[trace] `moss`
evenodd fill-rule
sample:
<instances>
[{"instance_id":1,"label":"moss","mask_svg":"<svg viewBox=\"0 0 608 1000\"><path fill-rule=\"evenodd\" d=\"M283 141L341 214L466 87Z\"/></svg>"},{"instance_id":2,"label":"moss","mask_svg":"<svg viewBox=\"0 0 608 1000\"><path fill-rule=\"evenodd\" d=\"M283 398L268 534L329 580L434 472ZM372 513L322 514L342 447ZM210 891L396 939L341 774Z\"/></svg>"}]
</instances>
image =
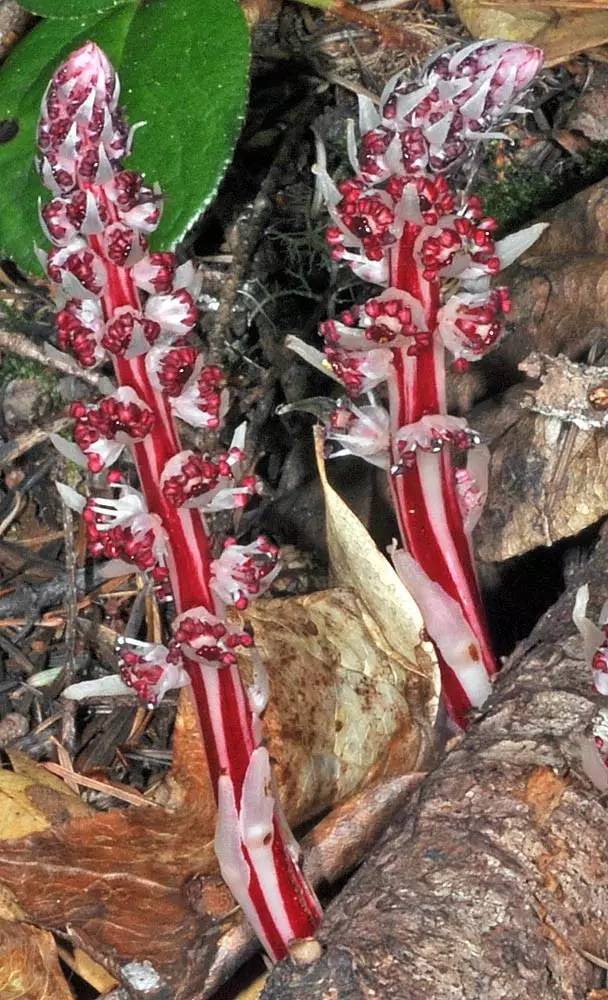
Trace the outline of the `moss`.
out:
<instances>
[{"instance_id":1,"label":"moss","mask_svg":"<svg viewBox=\"0 0 608 1000\"><path fill-rule=\"evenodd\" d=\"M541 213L563 202L587 186L598 181L608 174L608 142L593 143L584 154L576 158L572 157L560 166L560 170L552 175L541 169L534 169L507 162L502 175L476 186L475 193L483 199L486 212L498 220L503 231L509 231L529 223Z\"/></svg>"},{"instance_id":2,"label":"moss","mask_svg":"<svg viewBox=\"0 0 608 1000\"><path fill-rule=\"evenodd\" d=\"M0 376L0 389L13 379L37 379L50 396L54 406L59 406L62 401L58 386L59 374L49 366L41 362L26 358L4 349L1 353ZM35 330L38 335L46 333L50 326L47 306L34 308L35 302L28 303L28 308L21 311L3 298L0 304L0 318L5 329L28 336ZM35 338L33 342L40 343Z\"/></svg>"},{"instance_id":3,"label":"moss","mask_svg":"<svg viewBox=\"0 0 608 1000\"><path fill-rule=\"evenodd\" d=\"M513 171L513 176L481 185L475 191L483 201L485 213L498 220L502 231L513 229L527 222L541 211L551 206L554 189L554 184L549 177L541 171Z\"/></svg>"},{"instance_id":4,"label":"moss","mask_svg":"<svg viewBox=\"0 0 608 1000\"><path fill-rule=\"evenodd\" d=\"M3 358L2 365L0 369L0 385L4 385L8 382L15 378L28 379L38 379L44 383L52 379L47 367L36 361L21 357L18 355L7 352L3 352Z\"/></svg>"},{"instance_id":5,"label":"moss","mask_svg":"<svg viewBox=\"0 0 608 1000\"><path fill-rule=\"evenodd\" d=\"M47 366L34 360L28 359L9 352L2 352L2 363L0 367L0 387L4 387L9 382L14 379L34 379L38 381L43 389L49 394L53 407L59 406L62 401L57 374Z\"/></svg>"}]
</instances>

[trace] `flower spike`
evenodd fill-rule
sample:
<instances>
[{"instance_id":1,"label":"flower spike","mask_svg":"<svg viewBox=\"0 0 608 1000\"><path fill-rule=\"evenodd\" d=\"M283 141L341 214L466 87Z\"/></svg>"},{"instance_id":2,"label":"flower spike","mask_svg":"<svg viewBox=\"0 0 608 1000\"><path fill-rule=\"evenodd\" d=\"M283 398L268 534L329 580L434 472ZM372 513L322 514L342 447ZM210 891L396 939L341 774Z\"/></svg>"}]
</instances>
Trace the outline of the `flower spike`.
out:
<instances>
[{"instance_id":1,"label":"flower spike","mask_svg":"<svg viewBox=\"0 0 608 1000\"><path fill-rule=\"evenodd\" d=\"M108 576L138 568L167 597L171 592L177 611L174 635L168 646L125 639L118 648L121 677L150 709L158 704L168 689L190 685L219 809L217 851L224 877L272 960L283 958L294 940L314 936L321 917L320 907L295 858L278 804L270 790L270 761L264 748L261 716L268 695L264 668L254 649L253 635L224 621L225 605L241 607L268 587L277 573L277 549L264 538L245 546L231 540L220 559L212 558L212 539L204 514L243 507L260 488L257 478L244 471L245 424L237 428L228 451L213 457L184 450L179 438L175 416L200 428L219 429L228 409L224 374L187 342L197 323L201 278L193 263L178 264L174 253L149 251L147 237L158 225L163 205L158 187L145 185L139 173L122 168L133 137L118 104L119 81L105 54L89 41L57 70L43 99L39 129L40 175L52 198L41 210L41 223L53 247L39 256L56 288L58 345L89 368L111 359L119 388L97 404L73 403L74 442L52 436L60 452L100 477L127 447L137 466L142 492L125 485L115 470L106 475L107 493L85 500L67 486L60 486L63 501L83 514L90 554L108 559L103 572ZM248 649L253 654L254 684L247 690L238 669L238 656ZM260 818L264 824L264 844L256 843Z\"/></svg>"},{"instance_id":2,"label":"flower spike","mask_svg":"<svg viewBox=\"0 0 608 1000\"><path fill-rule=\"evenodd\" d=\"M447 50L430 59L417 81L402 80L399 74L388 83L381 97L380 114L372 112L367 104L363 103L361 143L359 161L361 175L372 181L384 180L399 172L446 172L459 166L481 139L497 137L493 127L511 112L522 110L515 103L530 84L542 65L542 51L531 46L501 41L482 40L460 49Z\"/></svg>"},{"instance_id":3,"label":"flower spike","mask_svg":"<svg viewBox=\"0 0 608 1000\"><path fill-rule=\"evenodd\" d=\"M393 77L382 94L379 111L364 97L360 102L360 141L350 127L347 152L355 175L336 185L327 173L325 150L317 141L318 163L314 170L332 222L326 234L332 259L347 264L358 277L383 287L374 297L321 324L325 354L290 337L286 345L343 384L352 400L338 403L325 434L341 448L334 455L354 454L387 470L404 549L395 559L402 577L420 604L427 630L435 642L443 678L443 697L454 726L466 727L470 711L485 699L497 665L490 646L471 548L471 532L480 515L487 490L487 450L462 418L447 415L444 356L448 349L459 372L501 342L510 308L508 289L491 285L494 277L539 237L543 223L496 241L497 222L484 214L481 200L457 190L449 179L483 139L496 138L499 121L521 109L517 102L540 68L543 54L536 48L518 43L484 40L432 56L416 80ZM379 383L387 383L389 412L358 400Z\"/></svg>"}]
</instances>

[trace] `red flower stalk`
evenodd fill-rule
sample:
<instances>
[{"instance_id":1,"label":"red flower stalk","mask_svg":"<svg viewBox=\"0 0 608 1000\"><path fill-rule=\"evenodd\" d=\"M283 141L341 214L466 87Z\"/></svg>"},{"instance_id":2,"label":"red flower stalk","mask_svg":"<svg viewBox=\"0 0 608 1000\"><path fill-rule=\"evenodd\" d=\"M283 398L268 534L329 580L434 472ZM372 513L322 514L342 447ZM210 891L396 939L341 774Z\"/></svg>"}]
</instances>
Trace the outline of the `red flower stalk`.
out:
<instances>
[{"instance_id":1,"label":"red flower stalk","mask_svg":"<svg viewBox=\"0 0 608 1000\"><path fill-rule=\"evenodd\" d=\"M122 677L152 707L168 688L190 684L218 804L216 851L222 874L272 960L285 956L292 941L314 935L321 916L318 902L298 867L297 854L275 798L268 752L262 742L261 716L267 701L265 670L254 652L252 635L226 622L224 609L231 604L242 609L269 585L276 574L278 550L264 538L243 547L228 538L223 554L215 560L205 513L243 506L258 489L257 479L243 472L245 425L237 429L229 451L215 456L182 450L175 417L199 427L218 428L228 405L222 372L187 342L197 322L198 275L191 263L179 265L172 253L149 253L146 237L158 224L162 205L159 190L146 186L139 174L121 168L133 137L118 106L119 80L104 54L91 42L70 56L53 77L43 101L39 133L41 177L54 196L40 214L54 248L42 258L56 287L58 339L86 367L112 359L119 388L96 405L73 404L75 445L56 438L59 450L97 475L97 482L112 494L85 500L64 486L63 498L83 512L91 553L111 559L108 573L135 565L163 589L170 587L177 613L169 646L125 640L121 648ZM143 493L126 486L118 472L105 472L126 446L132 449ZM251 688L244 687L235 656L242 647L253 651L256 676Z\"/></svg>"},{"instance_id":2,"label":"red flower stalk","mask_svg":"<svg viewBox=\"0 0 608 1000\"><path fill-rule=\"evenodd\" d=\"M579 588L576 594L572 617L582 642L582 654L588 668L594 694L608 695L608 602L605 602L600 611L598 624L587 617L587 607L589 600L589 586L585 584ZM601 704L597 713L591 721L588 733L580 735L581 765L583 771L595 786L604 794L608 788L608 708Z\"/></svg>"},{"instance_id":3,"label":"red flower stalk","mask_svg":"<svg viewBox=\"0 0 608 1000\"><path fill-rule=\"evenodd\" d=\"M360 101L360 138L358 150L351 127L348 151L355 176L335 187L322 162L315 167L333 223L326 236L334 259L347 262L357 275L387 290L321 326L326 352L320 366L343 384L351 400L370 392L383 381L388 385L389 413L369 395L368 406L341 400L326 435L342 447L338 454L352 453L387 468L404 550L392 554L396 568L419 605L439 658L445 703L456 726L464 727L471 708L482 704L490 690L490 679L497 669L487 633L471 547L471 533L485 500L488 452L464 420L446 414L445 351L452 352L458 372L499 343L510 306L507 288L490 289L490 279L536 239L543 227L539 225L495 243L496 221L484 216L480 199L457 193L446 178L480 139L497 136L489 128L512 108L514 99L526 88L542 63L541 52L527 45L483 41L433 57L416 83L391 79L381 98L379 113L367 98ZM318 364L318 353L290 337L290 346L304 357Z\"/></svg>"}]
</instances>

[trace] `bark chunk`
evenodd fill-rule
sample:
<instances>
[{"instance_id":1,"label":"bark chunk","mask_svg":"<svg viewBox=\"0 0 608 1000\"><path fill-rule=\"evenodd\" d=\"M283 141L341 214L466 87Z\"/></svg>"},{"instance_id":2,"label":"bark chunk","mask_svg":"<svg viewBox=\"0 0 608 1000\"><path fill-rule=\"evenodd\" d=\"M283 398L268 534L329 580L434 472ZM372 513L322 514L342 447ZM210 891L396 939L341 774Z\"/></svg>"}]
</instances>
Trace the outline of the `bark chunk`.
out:
<instances>
[{"instance_id":1,"label":"bark chunk","mask_svg":"<svg viewBox=\"0 0 608 1000\"><path fill-rule=\"evenodd\" d=\"M588 990L603 986L603 971L584 958L584 952L606 959L605 941L608 912L606 806L580 772L580 740L602 700L594 696L571 620L575 588L586 580L597 604L606 596L608 535L605 531L589 563L581 567L560 599L511 658L484 713L423 785L363 866L329 908L321 937L325 951L317 963L301 969L282 962L269 978L262 1000L294 1000L312 996L321 1000L480 1000L580 1000Z\"/></svg>"}]
</instances>

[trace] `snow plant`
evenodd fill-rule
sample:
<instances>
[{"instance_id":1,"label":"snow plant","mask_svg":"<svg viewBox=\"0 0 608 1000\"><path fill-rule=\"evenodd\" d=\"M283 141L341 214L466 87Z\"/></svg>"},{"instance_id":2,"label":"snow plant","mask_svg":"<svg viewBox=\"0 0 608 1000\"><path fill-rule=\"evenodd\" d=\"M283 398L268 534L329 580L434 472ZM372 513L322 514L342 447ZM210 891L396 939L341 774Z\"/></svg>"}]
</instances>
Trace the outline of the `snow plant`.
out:
<instances>
[{"instance_id":1,"label":"snow plant","mask_svg":"<svg viewBox=\"0 0 608 1000\"><path fill-rule=\"evenodd\" d=\"M572 618L581 638L583 658L588 669L594 692L604 696L608 695L608 601L604 602L600 612L597 625L587 615L587 608L589 600L589 586L585 584L579 588L576 594ZM581 738L581 762L584 772L598 789L603 792L608 791L608 708L602 705L591 721L589 734Z\"/></svg>"},{"instance_id":2,"label":"snow plant","mask_svg":"<svg viewBox=\"0 0 608 1000\"><path fill-rule=\"evenodd\" d=\"M530 46L499 41L483 41L435 55L414 82L397 76L386 85L378 109L367 97L360 98L359 141L350 122L347 147L354 176L336 185L327 173L324 149L320 144L315 172L333 223L326 234L333 260L348 264L355 274L383 290L321 325L325 355L291 336L289 346L342 384L347 394L337 405L326 430L328 445L339 444L338 455L353 454L387 470L403 547L393 552L394 566L421 609L427 631L435 645L441 669L444 700L454 724L464 728L471 708L485 702L497 666L488 637L471 546L471 533L481 513L487 490L488 450L463 418L447 415L445 352L452 356L455 372L461 372L501 342L510 305L508 288L492 285L492 279L537 239L544 226L539 224L496 242L497 222L485 215L480 199L457 190L448 176L460 171L480 140L501 137L493 128L508 112L525 110L514 104L542 65L542 52ZM385 384L388 410L378 401L376 389Z\"/></svg>"},{"instance_id":3,"label":"snow plant","mask_svg":"<svg viewBox=\"0 0 608 1000\"><path fill-rule=\"evenodd\" d=\"M266 675L249 630L227 621L226 610L231 605L241 609L269 586L277 572L277 548L264 538L244 546L229 537L220 556L206 516L212 512L243 507L260 486L245 468L245 425L238 426L229 449L216 456L182 448L176 417L198 428L218 429L228 405L224 376L190 341L197 319L200 278L191 262L179 265L173 253L149 251L147 236L159 223L162 207L160 191L121 163L131 148L132 134L118 105L119 81L105 54L89 42L58 68L43 98L38 136L40 176L53 197L41 210L42 225L54 248L40 256L55 289L59 346L88 368L112 361L118 388L95 404L74 403L74 443L55 438L59 450L91 472L101 495L86 499L64 486L63 497L83 513L90 553L109 559L109 573L136 568L175 602L176 616L168 646L125 639L119 651L123 678L149 706L154 707L169 687L190 686L218 805L215 845L221 873L272 960L285 956L292 941L313 936L320 920L319 903L299 868L297 848L285 824L275 795L268 752L262 741L261 717L268 698ZM141 491L131 488L112 465L127 447L136 464ZM237 664L238 650L249 650L255 667L253 685L245 688Z\"/></svg>"}]
</instances>

